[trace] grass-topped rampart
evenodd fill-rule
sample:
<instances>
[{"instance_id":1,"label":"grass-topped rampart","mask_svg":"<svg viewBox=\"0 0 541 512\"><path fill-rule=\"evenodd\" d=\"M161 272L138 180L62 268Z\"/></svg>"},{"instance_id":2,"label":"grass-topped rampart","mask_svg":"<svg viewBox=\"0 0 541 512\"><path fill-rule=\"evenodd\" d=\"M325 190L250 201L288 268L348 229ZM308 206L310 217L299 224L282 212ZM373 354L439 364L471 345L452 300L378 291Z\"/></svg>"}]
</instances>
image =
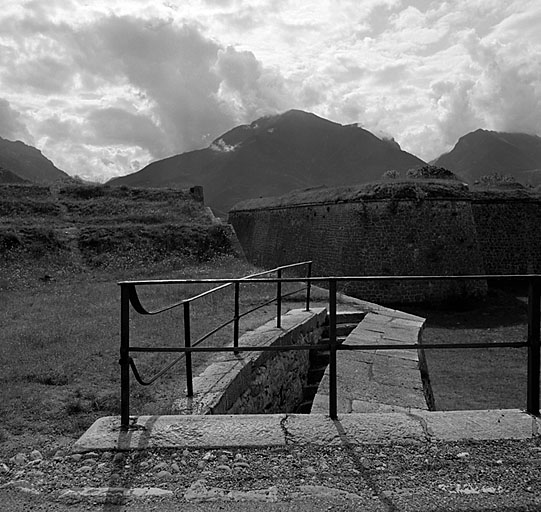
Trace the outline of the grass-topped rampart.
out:
<instances>
[{"instance_id":1,"label":"grass-topped rampart","mask_svg":"<svg viewBox=\"0 0 541 512\"><path fill-rule=\"evenodd\" d=\"M452 180L431 180L418 179L412 180L380 181L350 186L334 187L330 188L322 187L304 190L297 190L281 196L262 198L244 201L234 206L231 211L238 211L271 208L283 208L314 204L332 204L367 201L396 200L411 200L420 201L426 199L459 199L463 200L469 198L468 187L463 183Z\"/></svg>"},{"instance_id":2,"label":"grass-topped rampart","mask_svg":"<svg viewBox=\"0 0 541 512\"><path fill-rule=\"evenodd\" d=\"M231 254L232 248L230 227L216 220L204 205L200 190L158 189L78 185L48 186L22 184L0 185L0 281L11 281L14 276L26 275L30 272L50 275L60 272L81 271L96 268L129 268L135 264L154 264L167 261L171 263L207 261L217 256Z\"/></svg>"}]
</instances>

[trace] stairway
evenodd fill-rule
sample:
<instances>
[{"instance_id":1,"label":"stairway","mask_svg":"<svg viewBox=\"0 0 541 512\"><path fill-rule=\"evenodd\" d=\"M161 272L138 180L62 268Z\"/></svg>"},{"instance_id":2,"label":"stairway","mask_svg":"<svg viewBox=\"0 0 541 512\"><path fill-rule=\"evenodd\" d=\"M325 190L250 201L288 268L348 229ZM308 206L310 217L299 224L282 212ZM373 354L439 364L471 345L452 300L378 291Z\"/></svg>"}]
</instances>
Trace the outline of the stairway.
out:
<instances>
[{"instance_id":1,"label":"stairway","mask_svg":"<svg viewBox=\"0 0 541 512\"><path fill-rule=\"evenodd\" d=\"M303 397L295 412L301 414L309 414L311 410L313 401L318 389L319 385L329 363L329 350L325 349L313 349L309 351L309 358L310 364L305 385L303 388ZM345 311L341 312L337 312L336 319L337 343L340 345L364 317L366 313L359 311ZM327 318L320 343L324 344L329 342L329 316Z\"/></svg>"}]
</instances>

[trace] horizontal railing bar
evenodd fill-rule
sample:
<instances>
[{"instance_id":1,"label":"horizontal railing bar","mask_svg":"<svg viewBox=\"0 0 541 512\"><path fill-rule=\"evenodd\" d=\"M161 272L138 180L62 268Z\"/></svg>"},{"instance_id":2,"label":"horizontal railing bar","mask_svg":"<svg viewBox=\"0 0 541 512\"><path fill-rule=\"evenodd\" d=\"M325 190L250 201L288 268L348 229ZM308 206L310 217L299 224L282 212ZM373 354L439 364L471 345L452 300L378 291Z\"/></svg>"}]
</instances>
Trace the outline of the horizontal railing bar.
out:
<instances>
[{"instance_id":1,"label":"horizontal railing bar","mask_svg":"<svg viewBox=\"0 0 541 512\"><path fill-rule=\"evenodd\" d=\"M248 278L251 278L266 274L275 272L279 270L283 270L289 268L293 268L295 267L309 264L312 261L303 261L305 262L296 263L282 266L274 268L274 269L263 271L262 272L250 275Z\"/></svg>"},{"instance_id":2,"label":"horizontal railing bar","mask_svg":"<svg viewBox=\"0 0 541 512\"><path fill-rule=\"evenodd\" d=\"M465 344L457 343L435 344L417 344L377 345L378 344L368 345L349 345L344 343L337 346L337 350L346 350L350 351L361 350L372 350L415 349L462 349L491 348L523 348L528 346L528 342L506 342L484 343L473 343Z\"/></svg>"},{"instance_id":3,"label":"horizontal railing bar","mask_svg":"<svg viewBox=\"0 0 541 512\"><path fill-rule=\"evenodd\" d=\"M514 343L510 342L498 342L496 343L483 343L461 344L457 343L439 344L413 344L379 345L375 344L357 345L337 344L336 350L360 351L372 350L435 349L492 348L523 348L528 346L527 342ZM130 352L224 352L247 351L275 351L298 350L326 350L330 348L330 343L319 343L316 345L289 345L258 347L192 347L157 347L153 348L147 347L130 347Z\"/></svg>"},{"instance_id":4,"label":"horizontal railing bar","mask_svg":"<svg viewBox=\"0 0 541 512\"><path fill-rule=\"evenodd\" d=\"M258 278L254 279L249 276L242 278L223 278L189 279L150 280L132 281L123 281L116 283L120 285L152 285L185 284L224 283L247 282L266 282L270 283L283 282L322 282L331 280L342 281L400 281L423 280L474 280L478 279L511 280L524 280L541 279L541 274L513 274L504 275L482 274L470 275L436 275L432 276L428 275L406 276L324 276L302 277L262 278Z\"/></svg>"},{"instance_id":5,"label":"horizontal railing bar","mask_svg":"<svg viewBox=\"0 0 541 512\"><path fill-rule=\"evenodd\" d=\"M225 283L220 286L207 290L199 294L167 306L161 309L153 311L146 310L142 305L135 289L130 292L130 301L135 310L141 314L148 315L156 315L174 309L187 303L191 302L228 287L237 282L248 281L256 277L275 272L281 269L304 265L311 263L308 261L296 264L292 264L253 274L232 280L223 279L215 280L211 279L195 280L175 280L166 282L162 280L155 281L150 282L149 280L141 281L124 281L116 283L119 285L127 285L131 286L147 284L210 284Z\"/></svg>"},{"instance_id":6,"label":"horizontal railing bar","mask_svg":"<svg viewBox=\"0 0 541 512\"><path fill-rule=\"evenodd\" d=\"M222 285L200 293L200 294L191 297L182 301L181 304L194 301L212 293L216 292L220 290L228 287L232 285L234 283L227 283Z\"/></svg>"}]
</instances>

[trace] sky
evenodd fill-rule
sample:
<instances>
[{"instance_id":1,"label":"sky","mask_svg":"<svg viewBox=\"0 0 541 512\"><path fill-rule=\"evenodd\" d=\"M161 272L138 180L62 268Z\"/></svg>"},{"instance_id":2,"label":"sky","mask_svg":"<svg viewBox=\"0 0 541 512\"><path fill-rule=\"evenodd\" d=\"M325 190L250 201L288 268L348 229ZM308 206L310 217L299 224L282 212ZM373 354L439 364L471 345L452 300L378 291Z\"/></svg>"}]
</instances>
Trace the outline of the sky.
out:
<instances>
[{"instance_id":1,"label":"sky","mask_svg":"<svg viewBox=\"0 0 541 512\"><path fill-rule=\"evenodd\" d=\"M152 161L207 146L230 128L294 108L307 111L342 124L355 123L381 137L393 137L403 149L429 161L450 150L462 135L479 128L541 135L541 1L533 0L166 0L0 0L0 137L35 146L60 169L88 180L103 181L139 170Z\"/></svg>"}]
</instances>

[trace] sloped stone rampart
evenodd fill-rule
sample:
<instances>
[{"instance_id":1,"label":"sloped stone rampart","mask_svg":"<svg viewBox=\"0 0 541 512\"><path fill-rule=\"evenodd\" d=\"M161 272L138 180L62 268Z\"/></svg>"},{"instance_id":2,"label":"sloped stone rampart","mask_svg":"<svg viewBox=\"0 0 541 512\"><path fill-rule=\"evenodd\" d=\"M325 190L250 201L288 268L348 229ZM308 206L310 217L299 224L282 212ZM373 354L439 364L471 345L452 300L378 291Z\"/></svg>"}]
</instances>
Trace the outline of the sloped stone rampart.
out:
<instances>
[{"instance_id":1,"label":"sloped stone rampart","mask_svg":"<svg viewBox=\"0 0 541 512\"><path fill-rule=\"evenodd\" d=\"M386 412L407 412L413 410L435 410L435 405L428 375L428 370L423 351L420 344L417 350L412 349L347 351L337 351L337 396L338 412L342 414ZM374 345L419 344L425 319L409 314L355 300L360 307L364 307L369 311L365 317L343 342L349 345ZM314 399L311 413L318 414L329 413L329 368L327 368Z\"/></svg>"},{"instance_id":2,"label":"sloped stone rampart","mask_svg":"<svg viewBox=\"0 0 541 512\"><path fill-rule=\"evenodd\" d=\"M523 193L525 197L514 197L504 192L492 193L489 197L479 193L473 196L472 208L480 247L483 257L486 274L512 274L541 273L541 196Z\"/></svg>"},{"instance_id":3,"label":"sloped stone rampart","mask_svg":"<svg viewBox=\"0 0 541 512\"><path fill-rule=\"evenodd\" d=\"M483 274L484 270L470 199L461 197L392 198L369 199L357 198L342 202L282 205L270 208L257 208L257 202L251 208L231 210L229 218L249 261L264 267L271 267L298 261L313 260L313 275L390 276ZM388 304L428 302L445 302L451 300L477 299L486 293L486 283L481 280L455 282L435 280L431 281L377 282L349 282L343 292L371 301Z\"/></svg>"},{"instance_id":4,"label":"sloped stone rampart","mask_svg":"<svg viewBox=\"0 0 541 512\"><path fill-rule=\"evenodd\" d=\"M175 402L173 408L175 413L200 415L213 414L242 414L273 413L294 410L300 401L309 366L309 350L304 350L281 352L240 352L236 355L229 353L221 355L197 377L193 380L194 394L193 398L181 398ZM326 316L326 308L315 308L308 312L301 310L292 310L282 316L282 328L277 328L275 319L254 330L244 334L239 341L239 346L262 346L308 344L316 344L320 339Z\"/></svg>"}]
</instances>

